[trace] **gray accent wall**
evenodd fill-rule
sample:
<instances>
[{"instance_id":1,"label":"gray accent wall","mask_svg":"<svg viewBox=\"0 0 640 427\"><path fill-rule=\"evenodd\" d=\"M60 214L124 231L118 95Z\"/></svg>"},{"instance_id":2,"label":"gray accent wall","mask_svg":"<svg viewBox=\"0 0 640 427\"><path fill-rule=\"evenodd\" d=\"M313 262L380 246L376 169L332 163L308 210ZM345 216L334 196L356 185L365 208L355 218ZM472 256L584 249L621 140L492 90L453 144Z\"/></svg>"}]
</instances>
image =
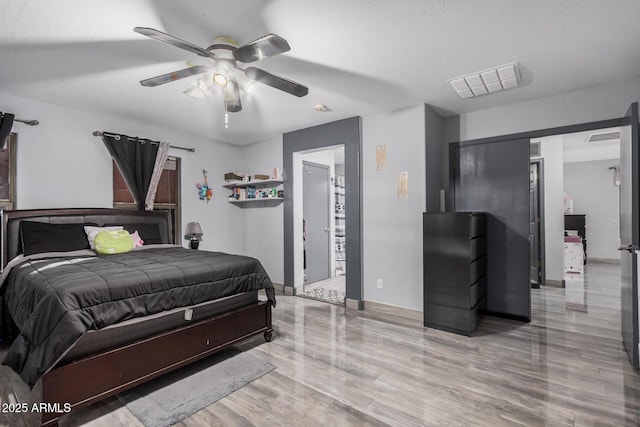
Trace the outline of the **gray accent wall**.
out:
<instances>
[{"instance_id":1,"label":"gray accent wall","mask_svg":"<svg viewBox=\"0 0 640 427\"><path fill-rule=\"evenodd\" d=\"M424 108L425 116L425 145L426 191L425 212L440 212L440 189L445 189L443 171L445 170L443 163L445 142L444 129L444 119L428 105L425 104Z\"/></svg>"},{"instance_id":2,"label":"gray accent wall","mask_svg":"<svg viewBox=\"0 0 640 427\"><path fill-rule=\"evenodd\" d=\"M362 223L361 219L362 211L362 175L360 170L362 137L362 121L360 117L350 118L283 134L283 147L284 187L285 197L283 209L284 233L284 285L292 288L295 284L293 258L294 260L294 227L302 227L302 224L294 224L293 211L293 199L286 194L293 194L293 153L343 144L345 148L346 220L346 295L349 300L362 301Z\"/></svg>"},{"instance_id":3,"label":"gray accent wall","mask_svg":"<svg viewBox=\"0 0 640 427\"><path fill-rule=\"evenodd\" d=\"M461 144L456 149L454 182L455 188L455 210L462 212L487 212L487 277L486 310L493 314L527 320L531 318L530 276L529 261L529 139L519 139L475 144Z\"/></svg>"}]
</instances>

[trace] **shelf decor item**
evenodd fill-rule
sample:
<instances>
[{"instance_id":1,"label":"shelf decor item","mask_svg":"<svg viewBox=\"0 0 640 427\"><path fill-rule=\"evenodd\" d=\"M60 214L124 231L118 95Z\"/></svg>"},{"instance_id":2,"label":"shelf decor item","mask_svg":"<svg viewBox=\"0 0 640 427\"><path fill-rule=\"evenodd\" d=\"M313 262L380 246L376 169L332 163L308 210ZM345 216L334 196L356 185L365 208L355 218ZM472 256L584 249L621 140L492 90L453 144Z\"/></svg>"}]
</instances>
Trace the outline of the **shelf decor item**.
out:
<instances>
[{"instance_id":1,"label":"shelf decor item","mask_svg":"<svg viewBox=\"0 0 640 427\"><path fill-rule=\"evenodd\" d=\"M190 248L198 250L200 238L204 235L203 234L200 224L197 222L189 222L186 227L185 238L190 240Z\"/></svg>"},{"instance_id":2,"label":"shelf decor item","mask_svg":"<svg viewBox=\"0 0 640 427\"><path fill-rule=\"evenodd\" d=\"M264 206L273 205L283 201L284 192L280 189L284 181L273 179L259 179L256 177L263 177L267 175L253 174L253 179L245 180L227 180L223 187L232 191L228 197L228 201L233 204L242 205L252 202L261 202L260 204Z\"/></svg>"}]
</instances>

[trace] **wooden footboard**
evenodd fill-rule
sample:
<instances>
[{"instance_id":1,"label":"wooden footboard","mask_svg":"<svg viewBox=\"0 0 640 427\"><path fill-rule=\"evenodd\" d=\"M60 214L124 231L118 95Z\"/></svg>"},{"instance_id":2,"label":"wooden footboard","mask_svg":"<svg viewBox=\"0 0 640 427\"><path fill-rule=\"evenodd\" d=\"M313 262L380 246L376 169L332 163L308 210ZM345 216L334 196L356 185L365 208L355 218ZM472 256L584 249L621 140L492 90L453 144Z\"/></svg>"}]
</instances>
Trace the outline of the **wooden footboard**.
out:
<instances>
[{"instance_id":1,"label":"wooden footboard","mask_svg":"<svg viewBox=\"0 0 640 427\"><path fill-rule=\"evenodd\" d=\"M205 357L252 336L263 332L267 341L271 340L272 333L271 304L266 300L253 304L135 342L131 344L106 351L53 369L42 378L42 402L48 404L48 409L57 408L61 411L69 409L73 410L90 404L159 376L165 373ZM43 412L42 426L54 426L65 412Z\"/></svg>"}]
</instances>

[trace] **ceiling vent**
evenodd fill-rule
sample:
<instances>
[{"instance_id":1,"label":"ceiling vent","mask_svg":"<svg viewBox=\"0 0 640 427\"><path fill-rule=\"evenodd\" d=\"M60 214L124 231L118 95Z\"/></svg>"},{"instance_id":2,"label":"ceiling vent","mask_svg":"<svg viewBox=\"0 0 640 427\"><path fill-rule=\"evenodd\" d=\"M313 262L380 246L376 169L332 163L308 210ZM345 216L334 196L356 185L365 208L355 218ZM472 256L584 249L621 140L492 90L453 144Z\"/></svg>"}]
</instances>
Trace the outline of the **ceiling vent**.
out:
<instances>
[{"instance_id":1,"label":"ceiling vent","mask_svg":"<svg viewBox=\"0 0 640 427\"><path fill-rule=\"evenodd\" d=\"M539 142L531 142L530 145L530 157L532 158L541 157L541 143Z\"/></svg>"},{"instance_id":2,"label":"ceiling vent","mask_svg":"<svg viewBox=\"0 0 640 427\"><path fill-rule=\"evenodd\" d=\"M615 140L619 140L620 138L620 132L618 131L614 131L612 132L608 132L592 134L589 135L587 141L593 143L607 141Z\"/></svg>"},{"instance_id":3,"label":"ceiling vent","mask_svg":"<svg viewBox=\"0 0 640 427\"><path fill-rule=\"evenodd\" d=\"M519 86L521 80L518 63L514 63L508 64L448 80L447 80L461 98L469 98L513 88Z\"/></svg>"}]
</instances>

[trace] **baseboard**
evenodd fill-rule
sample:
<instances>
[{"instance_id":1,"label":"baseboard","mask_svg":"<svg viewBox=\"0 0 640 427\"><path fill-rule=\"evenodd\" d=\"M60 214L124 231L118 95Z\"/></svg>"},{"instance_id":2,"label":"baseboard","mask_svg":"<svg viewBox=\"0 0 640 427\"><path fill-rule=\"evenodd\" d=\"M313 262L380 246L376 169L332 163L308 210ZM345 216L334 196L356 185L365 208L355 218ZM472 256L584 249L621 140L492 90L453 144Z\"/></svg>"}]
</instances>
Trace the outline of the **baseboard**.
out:
<instances>
[{"instance_id":1,"label":"baseboard","mask_svg":"<svg viewBox=\"0 0 640 427\"><path fill-rule=\"evenodd\" d=\"M296 288L293 286L283 285L283 295L290 296L295 296L297 292L296 293Z\"/></svg>"},{"instance_id":2,"label":"baseboard","mask_svg":"<svg viewBox=\"0 0 640 427\"><path fill-rule=\"evenodd\" d=\"M589 257L588 259L588 263L590 262L599 263L616 264L620 264L620 259L602 258L597 258Z\"/></svg>"},{"instance_id":3,"label":"baseboard","mask_svg":"<svg viewBox=\"0 0 640 427\"><path fill-rule=\"evenodd\" d=\"M284 295L285 293L285 289L284 291L285 286L284 284L274 283L273 282L273 286L276 294L279 295Z\"/></svg>"},{"instance_id":4,"label":"baseboard","mask_svg":"<svg viewBox=\"0 0 640 427\"><path fill-rule=\"evenodd\" d=\"M545 286L549 286L553 287L564 288L564 280L560 280L546 279L545 282Z\"/></svg>"},{"instance_id":5,"label":"baseboard","mask_svg":"<svg viewBox=\"0 0 640 427\"><path fill-rule=\"evenodd\" d=\"M346 307L347 309L356 310L363 310L364 308L364 301L360 300L357 300L346 298Z\"/></svg>"},{"instance_id":6,"label":"baseboard","mask_svg":"<svg viewBox=\"0 0 640 427\"><path fill-rule=\"evenodd\" d=\"M392 305L371 301L363 301L364 309L365 312L369 311L378 313L382 314L391 315L404 318L413 321L417 321L422 325L424 318L423 312L416 310Z\"/></svg>"}]
</instances>

